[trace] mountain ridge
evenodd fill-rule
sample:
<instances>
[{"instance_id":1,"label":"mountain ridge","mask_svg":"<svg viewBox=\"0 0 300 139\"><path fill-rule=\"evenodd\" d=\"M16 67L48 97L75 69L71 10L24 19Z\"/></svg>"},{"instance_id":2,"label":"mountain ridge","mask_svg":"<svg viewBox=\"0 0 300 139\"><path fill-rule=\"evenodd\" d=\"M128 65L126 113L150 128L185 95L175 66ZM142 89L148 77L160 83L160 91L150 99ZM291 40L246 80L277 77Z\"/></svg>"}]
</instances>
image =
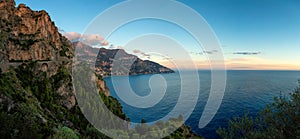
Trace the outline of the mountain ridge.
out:
<instances>
[{"instance_id":1,"label":"mountain ridge","mask_svg":"<svg viewBox=\"0 0 300 139\"><path fill-rule=\"evenodd\" d=\"M127 53L124 49L116 49L96 48L92 48L92 47L81 42L74 42L72 43L80 49L76 51L77 56L81 58L81 60L86 61L90 61L94 60L96 55L96 57L95 66L96 73L104 77L113 75L114 76L138 75L145 74L152 74L169 73L173 73L175 72L171 69L152 61L148 60L143 60L138 57L138 56L131 54Z\"/></svg>"}]
</instances>

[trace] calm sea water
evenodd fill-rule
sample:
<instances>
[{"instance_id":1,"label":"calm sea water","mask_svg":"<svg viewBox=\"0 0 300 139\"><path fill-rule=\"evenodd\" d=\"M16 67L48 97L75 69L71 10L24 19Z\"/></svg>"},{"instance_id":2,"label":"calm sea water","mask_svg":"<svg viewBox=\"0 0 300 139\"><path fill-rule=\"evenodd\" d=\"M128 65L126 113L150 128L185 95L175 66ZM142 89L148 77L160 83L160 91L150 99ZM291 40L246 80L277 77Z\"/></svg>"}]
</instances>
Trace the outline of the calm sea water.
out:
<instances>
[{"instance_id":1,"label":"calm sea water","mask_svg":"<svg viewBox=\"0 0 300 139\"><path fill-rule=\"evenodd\" d=\"M300 71L227 71L227 84L225 94L221 106L213 119L205 128L201 129L198 128L198 124L209 95L210 87L211 75L210 71L199 71L200 85L200 90L197 104L192 114L186 122L186 125L191 126L193 131L200 135L204 136L206 138L219 138L215 131L220 127L226 127L229 119L234 117L243 115L246 112L253 116L257 113L267 104L273 102L273 98L280 95L280 94L288 96L298 84L298 79L300 79ZM162 75L166 81L167 85L166 93L162 100L156 105L150 108L136 108L127 104L119 98L114 89L111 77L105 78L105 79L113 97L117 98L120 102L126 115L134 122L140 122L143 117L148 122L157 120L165 116L173 109L177 102L181 88L181 80L178 73L173 73L171 74L162 74ZM149 79L154 75L141 75L137 76L130 76L129 79L131 87L135 93L141 96L145 96L149 94L151 90L149 86ZM122 87L122 82L128 79L125 77L114 77L115 81L120 82ZM192 90L195 85L191 82L186 84ZM154 82L154 87L161 87L158 81L156 85ZM127 93L125 85L123 93ZM192 73L190 76L194 76ZM184 106L181 108L185 109Z\"/></svg>"}]
</instances>

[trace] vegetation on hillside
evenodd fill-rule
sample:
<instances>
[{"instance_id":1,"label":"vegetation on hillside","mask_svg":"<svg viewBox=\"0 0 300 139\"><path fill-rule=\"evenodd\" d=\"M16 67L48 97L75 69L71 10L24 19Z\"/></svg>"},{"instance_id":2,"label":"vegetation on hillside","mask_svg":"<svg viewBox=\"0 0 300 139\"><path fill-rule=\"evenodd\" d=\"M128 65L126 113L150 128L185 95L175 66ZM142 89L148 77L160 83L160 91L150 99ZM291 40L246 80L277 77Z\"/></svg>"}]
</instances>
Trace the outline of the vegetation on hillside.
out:
<instances>
[{"instance_id":1,"label":"vegetation on hillside","mask_svg":"<svg viewBox=\"0 0 300 139\"><path fill-rule=\"evenodd\" d=\"M49 78L45 72L35 72L37 67L37 62L29 62L26 67L22 65L15 69L11 68L9 72L4 73L0 73L0 125L0 136L4 138L56 138L88 138L92 139L103 138L109 138L101 133L90 124L83 115L78 105L77 105L70 109L67 108L62 105L60 100L63 99L56 91L61 84L60 83L71 79L71 74L64 66L60 67L57 73ZM157 137L168 129L160 128L161 127L171 126L175 127L182 123L175 119L171 119L167 122L160 122L151 126L137 126L137 130L131 129L125 132L115 127L111 127L115 132L118 131L120 137L124 138L128 138L133 136L143 138ZM100 92L99 91L100 96L107 107L111 112L123 119L129 120L124 113L120 104L116 99L110 96L107 96ZM168 139L196 137L196 135L191 132L190 128L183 125L172 134ZM87 107L82 108L100 108L99 103L90 102ZM109 117L98 117L94 120L101 120L104 122L111 122ZM152 129L158 129L162 132L138 132L141 131L148 131ZM84 93L85 96L92 97L91 93ZM99 109L93 109L94 112L99 112Z\"/></svg>"},{"instance_id":2,"label":"vegetation on hillside","mask_svg":"<svg viewBox=\"0 0 300 139\"><path fill-rule=\"evenodd\" d=\"M59 86L59 83L70 79L71 75L65 67L60 67L57 74L56 74L48 78L45 72L35 73L36 62L30 62L26 67L20 66L16 69L12 69L6 73L1 73L0 84L0 121L1 125L0 130L0 136L6 138L48 138L46 137L55 138L64 138L67 136L89 138L93 138L93 134L89 132L92 127L82 114L78 106L68 109L62 105L60 100L63 99L56 91ZM102 138L106 138L103 134Z\"/></svg>"},{"instance_id":3,"label":"vegetation on hillside","mask_svg":"<svg viewBox=\"0 0 300 139\"><path fill-rule=\"evenodd\" d=\"M189 127L183 125L183 119L182 115L177 118L169 119L168 121L164 122L161 121L153 125L147 125L145 120L143 118L140 123L134 128L130 128L129 123L124 123L123 120L130 121L123 112L120 103L114 98L110 96L106 96L102 93L100 93L103 103L102 103L97 99L99 94L93 93L93 87L90 85L92 84L90 78L83 78L82 75L89 75L94 74L92 70L90 70L88 66L84 64L76 66L74 69L73 75L75 82L76 95L78 102L82 107L82 111L90 116L88 119L93 123L97 125L98 123L98 128L105 130L112 136L116 138L122 138L126 139L133 138L161 138L166 136L171 131L176 131L169 136L165 139L178 139L195 138L199 137L193 133ZM120 120L113 118L113 116L109 114L109 111L121 118ZM102 79L101 75L97 75L98 79ZM106 110L104 105L108 108Z\"/></svg>"},{"instance_id":4,"label":"vegetation on hillside","mask_svg":"<svg viewBox=\"0 0 300 139\"><path fill-rule=\"evenodd\" d=\"M259 138L263 139L284 138L300 138L300 79L299 82L299 87L296 88L293 93L291 93L289 97L282 97L282 96L274 98L274 102L268 105L263 109L261 111L259 115L254 118L246 114L242 117L237 117L230 121L229 120L228 128L221 128L216 131L222 137L227 139L242 138Z\"/></svg>"}]
</instances>

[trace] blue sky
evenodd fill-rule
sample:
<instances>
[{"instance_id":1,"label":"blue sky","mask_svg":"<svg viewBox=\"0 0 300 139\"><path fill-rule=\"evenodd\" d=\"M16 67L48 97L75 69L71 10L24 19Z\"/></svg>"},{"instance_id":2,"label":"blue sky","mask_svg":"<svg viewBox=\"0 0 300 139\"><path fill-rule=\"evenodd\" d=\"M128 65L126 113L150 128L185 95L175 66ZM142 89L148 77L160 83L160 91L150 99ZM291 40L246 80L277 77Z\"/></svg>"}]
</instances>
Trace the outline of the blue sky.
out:
<instances>
[{"instance_id":1,"label":"blue sky","mask_svg":"<svg viewBox=\"0 0 300 139\"><path fill-rule=\"evenodd\" d=\"M223 51L228 69L296 69L300 70L300 53L299 55L300 47L300 0L179 0L183 3L195 10L202 15L214 31L223 47ZM24 3L35 10L46 10L54 21L57 26L67 32L74 32L83 33L87 25L98 15L106 9L122 1L118 0L89 0L85 1L63 0L16 0L16 4ZM187 51L192 51L201 52L201 49L196 49L197 45L191 36L184 32L184 30L170 24L153 20L145 20L131 23L121 28L107 40L117 46L123 46L126 41L139 33L156 32L170 36L179 41L187 47ZM205 56L198 56L191 54L196 61L205 59ZM167 33L172 29L172 34ZM140 27L144 27L142 32ZM150 26L146 29L145 26Z\"/></svg>"}]
</instances>

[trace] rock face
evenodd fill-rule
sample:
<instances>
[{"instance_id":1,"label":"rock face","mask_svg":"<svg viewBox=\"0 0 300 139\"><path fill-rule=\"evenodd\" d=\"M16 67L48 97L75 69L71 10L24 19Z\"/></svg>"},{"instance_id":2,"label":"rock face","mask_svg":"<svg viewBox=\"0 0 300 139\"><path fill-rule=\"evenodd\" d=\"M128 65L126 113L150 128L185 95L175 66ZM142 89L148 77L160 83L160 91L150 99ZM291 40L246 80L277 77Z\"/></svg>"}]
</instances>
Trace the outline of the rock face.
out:
<instances>
[{"instance_id":1,"label":"rock face","mask_svg":"<svg viewBox=\"0 0 300 139\"><path fill-rule=\"evenodd\" d=\"M106 83L101 76L99 80L99 78L95 80L96 82L96 84L102 93L103 92L106 96L110 96L110 92L108 87L107 87Z\"/></svg>"},{"instance_id":2,"label":"rock face","mask_svg":"<svg viewBox=\"0 0 300 139\"><path fill-rule=\"evenodd\" d=\"M72 46L70 42L58 32L58 29L52 21L50 17L46 11L32 11L30 8L23 4L21 4L17 7L15 7L15 2L12 0L0 0L0 26L1 30L0 43L1 41L0 48L1 52L5 54L5 62L13 62L34 60L45 61L62 61L66 59L63 57L72 57L74 47L68 47Z\"/></svg>"},{"instance_id":3,"label":"rock face","mask_svg":"<svg viewBox=\"0 0 300 139\"><path fill-rule=\"evenodd\" d=\"M34 11L22 3L16 8L14 0L0 0L0 67L2 71L8 71L10 66L17 67L21 65L25 67L31 61L36 61L38 66L34 69L37 76L41 72L45 72L49 78L56 75L61 67L63 67L71 74L72 58L74 54L74 45L59 33L57 28L46 11ZM60 87L55 90L63 99L61 99L61 104L68 108L72 108L75 104L75 99L71 79L60 83Z\"/></svg>"}]
</instances>

